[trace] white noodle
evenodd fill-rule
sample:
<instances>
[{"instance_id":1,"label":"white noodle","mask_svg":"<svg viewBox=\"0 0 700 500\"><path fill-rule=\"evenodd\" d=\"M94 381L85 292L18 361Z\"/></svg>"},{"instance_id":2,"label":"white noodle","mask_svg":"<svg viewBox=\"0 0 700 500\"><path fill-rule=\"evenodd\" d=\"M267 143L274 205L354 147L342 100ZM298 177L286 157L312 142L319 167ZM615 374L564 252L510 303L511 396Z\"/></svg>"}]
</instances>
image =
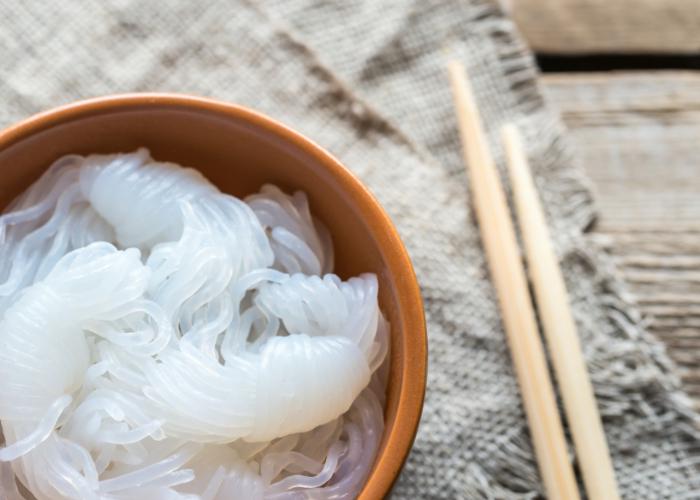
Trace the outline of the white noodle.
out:
<instances>
[{"instance_id":1,"label":"white noodle","mask_svg":"<svg viewBox=\"0 0 700 500\"><path fill-rule=\"evenodd\" d=\"M36 498L108 499L351 498L357 494L371 467L382 433L389 328L378 306L378 281L372 273L344 280L333 274L333 247L329 232L311 213L307 197L299 192L289 195L269 184L243 201L220 192L195 170L153 161L145 149L130 154L62 157L0 217L0 404L0 420L7 445L0 449L0 485L5 499L21 499L18 481Z\"/></svg>"}]
</instances>

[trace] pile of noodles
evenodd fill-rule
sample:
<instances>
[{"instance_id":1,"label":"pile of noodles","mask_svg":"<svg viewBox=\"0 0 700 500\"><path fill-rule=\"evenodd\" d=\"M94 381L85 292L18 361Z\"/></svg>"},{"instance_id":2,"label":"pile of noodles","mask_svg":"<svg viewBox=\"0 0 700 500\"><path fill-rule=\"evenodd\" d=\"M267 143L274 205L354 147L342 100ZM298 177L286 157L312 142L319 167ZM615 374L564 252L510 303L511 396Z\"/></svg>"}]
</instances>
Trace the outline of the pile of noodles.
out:
<instances>
[{"instance_id":1,"label":"pile of noodles","mask_svg":"<svg viewBox=\"0 0 700 500\"><path fill-rule=\"evenodd\" d=\"M39 499L117 499L348 498L356 496L372 464L383 429L382 412L389 328L377 304L377 278L369 273L344 281L334 274L330 235L311 215L304 193L289 195L270 185L243 201L220 192L195 170L153 161L145 149L131 154L61 158L0 217L0 420L6 444L0 450L0 487L7 499L22 498L28 493Z\"/></svg>"}]
</instances>

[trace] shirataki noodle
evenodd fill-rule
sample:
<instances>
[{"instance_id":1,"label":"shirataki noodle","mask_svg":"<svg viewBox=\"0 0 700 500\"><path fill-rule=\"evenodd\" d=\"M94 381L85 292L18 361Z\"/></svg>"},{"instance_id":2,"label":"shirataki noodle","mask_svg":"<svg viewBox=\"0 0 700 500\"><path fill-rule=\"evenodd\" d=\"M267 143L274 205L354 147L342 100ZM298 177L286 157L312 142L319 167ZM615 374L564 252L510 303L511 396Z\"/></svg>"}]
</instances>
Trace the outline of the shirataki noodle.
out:
<instances>
[{"instance_id":1,"label":"shirataki noodle","mask_svg":"<svg viewBox=\"0 0 700 500\"><path fill-rule=\"evenodd\" d=\"M153 160L146 149L129 154L62 157L0 217L0 420L6 444L0 450L0 487L7 499L23 498L22 488L38 499L240 499L354 498L372 466L383 430L383 406L387 365L388 325L379 308L377 276L368 273L343 281L334 274L331 235L310 213L306 196L300 192L289 195L269 184L244 201L222 193L195 170Z\"/></svg>"}]
</instances>

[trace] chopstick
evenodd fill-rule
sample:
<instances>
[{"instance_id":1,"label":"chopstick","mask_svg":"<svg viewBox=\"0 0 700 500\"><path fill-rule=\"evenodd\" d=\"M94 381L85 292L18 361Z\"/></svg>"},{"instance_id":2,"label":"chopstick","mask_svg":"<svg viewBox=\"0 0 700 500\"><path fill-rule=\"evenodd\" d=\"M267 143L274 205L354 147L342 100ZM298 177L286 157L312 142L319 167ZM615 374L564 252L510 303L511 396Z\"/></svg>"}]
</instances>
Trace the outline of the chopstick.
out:
<instances>
[{"instance_id":1,"label":"chopstick","mask_svg":"<svg viewBox=\"0 0 700 500\"><path fill-rule=\"evenodd\" d=\"M542 344L539 333L513 226L509 214L505 196L487 143L474 97L463 66L458 62L451 62L449 69L466 164L469 173L476 214L492 278L498 295L503 321L540 471L548 498L553 499L574 500L579 498L577 485L567 453L566 443Z\"/></svg>"},{"instance_id":2,"label":"chopstick","mask_svg":"<svg viewBox=\"0 0 700 500\"><path fill-rule=\"evenodd\" d=\"M515 125L509 124L502 128L503 142L505 146L509 173L519 223L521 230L538 308L546 339L564 404L587 494L591 500L619 498L613 467L591 383L584 360L563 277L551 241L544 214L530 170L520 134Z\"/></svg>"}]
</instances>

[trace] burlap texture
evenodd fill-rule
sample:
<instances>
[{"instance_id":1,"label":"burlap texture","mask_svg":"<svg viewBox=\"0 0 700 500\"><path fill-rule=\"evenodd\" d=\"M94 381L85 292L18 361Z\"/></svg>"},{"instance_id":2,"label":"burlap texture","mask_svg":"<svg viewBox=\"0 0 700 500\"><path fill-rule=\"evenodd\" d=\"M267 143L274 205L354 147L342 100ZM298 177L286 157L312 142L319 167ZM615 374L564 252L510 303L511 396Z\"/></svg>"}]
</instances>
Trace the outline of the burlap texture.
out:
<instances>
[{"instance_id":1,"label":"burlap texture","mask_svg":"<svg viewBox=\"0 0 700 500\"><path fill-rule=\"evenodd\" d=\"M562 261L624 498L700 498L699 449L696 415L691 412L662 346L644 332L634 308L625 302L612 270L581 232L594 217L590 193L567 150L561 126L537 90L533 63L510 23L490 1L453 0L322 3L314 0L271 1L150 2L146 1L70 2L5 2L1 4L0 127L39 111L82 98L125 91L170 91L200 94L251 106L296 128L335 154L371 188L393 218L412 256L423 292L429 329L430 365L424 416L414 449L394 492L395 498L534 498L542 492L494 295L470 207L445 68L448 57L459 57L468 67L499 164L503 162L497 131L505 120L516 120L525 132L530 155Z\"/></svg>"}]
</instances>

